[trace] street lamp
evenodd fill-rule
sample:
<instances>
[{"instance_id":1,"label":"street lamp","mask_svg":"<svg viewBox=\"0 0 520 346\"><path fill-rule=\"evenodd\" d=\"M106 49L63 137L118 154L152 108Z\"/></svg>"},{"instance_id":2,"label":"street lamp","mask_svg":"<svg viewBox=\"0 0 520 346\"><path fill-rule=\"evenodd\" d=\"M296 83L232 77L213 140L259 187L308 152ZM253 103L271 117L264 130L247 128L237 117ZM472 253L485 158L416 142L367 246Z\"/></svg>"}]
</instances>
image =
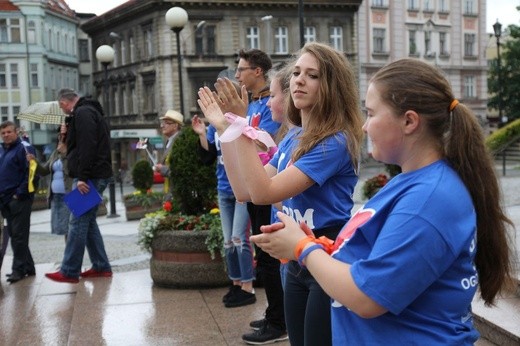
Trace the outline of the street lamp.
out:
<instances>
[{"instance_id":1,"label":"street lamp","mask_svg":"<svg viewBox=\"0 0 520 346\"><path fill-rule=\"evenodd\" d=\"M271 45L271 21L273 17L272 15L267 15L261 18L261 21L266 22L267 22L267 29L266 52L270 57L271 54L271 50L272 52Z\"/></svg>"},{"instance_id":2,"label":"street lamp","mask_svg":"<svg viewBox=\"0 0 520 346\"><path fill-rule=\"evenodd\" d=\"M178 71L179 86L180 104L180 110L183 115L185 114L184 109L183 90L182 69L181 65L182 61L180 43L180 33L188 21L188 14L183 8L179 7L173 7L169 9L165 15L165 20L170 29L176 33L177 49Z\"/></svg>"},{"instance_id":3,"label":"street lamp","mask_svg":"<svg viewBox=\"0 0 520 346\"><path fill-rule=\"evenodd\" d=\"M106 118L107 124L109 131L109 136L110 154L112 157L112 148L111 131L110 114L109 95L108 72L108 65L114 61L114 50L111 46L107 45L101 45L96 51L96 57L99 62L103 65L104 69L104 98ZM115 184L113 179L110 179L109 186L110 208L110 213L106 216L109 218L117 217L120 216L116 214L115 199Z\"/></svg>"},{"instance_id":4,"label":"street lamp","mask_svg":"<svg viewBox=\"0 0 520 346\"><path fill-rule=\"evenodd\" d=\"M493 25L494 33L496 38L497 44L497 57L498 93L499 102L498 103L499 115L499 119L501 126L505 126L508 120L507 116L502 113L503 108L502 97L503 99L502 86L502 81L501 77L502 73L501 68L500 42L500 40L502 31L502 27L501 23L499 23L497 18L497 22ZM503 176L507 175L506 174L506 154L505 149L502 152L502 160Z\"/></svg>"}]
</instances>

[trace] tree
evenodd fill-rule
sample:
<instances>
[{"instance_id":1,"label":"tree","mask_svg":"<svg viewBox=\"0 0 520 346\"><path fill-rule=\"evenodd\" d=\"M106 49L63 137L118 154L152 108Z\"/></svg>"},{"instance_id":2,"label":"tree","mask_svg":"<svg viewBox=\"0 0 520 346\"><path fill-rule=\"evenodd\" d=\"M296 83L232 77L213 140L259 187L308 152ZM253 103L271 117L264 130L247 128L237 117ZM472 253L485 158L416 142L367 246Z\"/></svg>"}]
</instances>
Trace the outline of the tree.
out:
<instances>
[{"instance_id":1,"label":"tree","mask_svg":"<svg viewBox=\"0 0 520 346\"><path fill-rule=\"evenodd\" d=\"M517 96L520 95L520 27L515 25L509 25L505 31L506 35L502 35L500 42L501 65L502 97L502 108L503 114L507 116L509 122L516 119L520 119L520 98ZM488 107L494 109L499 110L499 105L500 87L498 83L498 63L496 58L491 65L488 77L488 92L493 95L488 99ZM508 40L504 40L504 36L508 36Z\"/></svg>"}]
</instances>

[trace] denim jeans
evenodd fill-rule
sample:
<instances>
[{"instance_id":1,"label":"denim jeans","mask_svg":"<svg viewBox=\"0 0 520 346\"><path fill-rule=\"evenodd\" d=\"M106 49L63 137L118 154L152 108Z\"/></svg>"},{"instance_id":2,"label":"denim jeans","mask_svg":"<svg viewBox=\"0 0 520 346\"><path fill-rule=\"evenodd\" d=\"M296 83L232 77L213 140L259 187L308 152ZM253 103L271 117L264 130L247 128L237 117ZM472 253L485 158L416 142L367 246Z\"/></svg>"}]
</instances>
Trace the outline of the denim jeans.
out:
<instances>
[{"instance_id":1,"label":"denim jeans","mask_svg":"<svg viewBox=\"0 0 520 346\"><path fill-rule=\"evenodd\" d=\"M69 223L70 215L70 211L64 201L64 194L59 194L53 193L51 201L51 233L59 235L66 235L68 232Z\"/></svg>"},{"instance_id":2,"label":"denim jeans","mask_svg":"<svg viewBox=\"0 0 520 346\"><path fill-rule=\"evenodd\" d=\"M103 240L96 220L98 205L79 217L75 217L71 212L70 218L68 236L63 259L60 271L65 276L74 278L78 278L80 273L85 250L86 246L92 266L95 271L111 271L111 267L106 253ZM98 192L102 194L111 178L109 179L91 179ZM73 187L78 182L75 178Z\"/></svg>"},{"instance_id":3,"label":"denim jeans","mask_svg":"<svg viewBox=\"0 0 520 346\"><path fill-rule=\"evenodd\" d=\"M332 345L331 314L331 300L318 283L306 268L302 267L295 261L289 261L286 267L286 275L284 288L285 316L288 334L291 344L296 346L319 345Z\"/></svg>"},{"instance_id":4,"label":"denim jeans","mask_svg":"<svg viewBox=\"0 0 520 346\"><path fill-rule=\"evenodd\" d=\"M249 239L250 235L250 222L246 204L237 202L234 196L219 191L218 196L224 242L225 256L229 279L244 282L249 282L254 280L254 273L252 247Z\"/></svg>"}]
</instances>

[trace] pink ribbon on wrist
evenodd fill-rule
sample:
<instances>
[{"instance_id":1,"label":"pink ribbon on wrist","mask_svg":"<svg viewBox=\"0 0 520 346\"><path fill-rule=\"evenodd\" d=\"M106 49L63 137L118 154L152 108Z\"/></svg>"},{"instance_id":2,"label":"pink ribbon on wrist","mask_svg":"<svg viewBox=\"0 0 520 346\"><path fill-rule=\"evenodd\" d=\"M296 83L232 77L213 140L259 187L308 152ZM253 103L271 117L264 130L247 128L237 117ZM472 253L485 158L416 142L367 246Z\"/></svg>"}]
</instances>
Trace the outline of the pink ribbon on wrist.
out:
<instances>
[{"instance_id":1,"label":"pink ribbon on wrist","mask_svg":"<svg viewBox=\"0 0 520 346\"><path fill-rule=\"evenodd\" d=\"M230 125L219 138L221 142L225 143L233 141L240 137L242 134L251 139L259 141L265 145L269 148L275 147L276 145L272 138L267 132L260 130L248 125L248 123L246 119L229 112L223 114Z\"/></svg>"}]
</instances>

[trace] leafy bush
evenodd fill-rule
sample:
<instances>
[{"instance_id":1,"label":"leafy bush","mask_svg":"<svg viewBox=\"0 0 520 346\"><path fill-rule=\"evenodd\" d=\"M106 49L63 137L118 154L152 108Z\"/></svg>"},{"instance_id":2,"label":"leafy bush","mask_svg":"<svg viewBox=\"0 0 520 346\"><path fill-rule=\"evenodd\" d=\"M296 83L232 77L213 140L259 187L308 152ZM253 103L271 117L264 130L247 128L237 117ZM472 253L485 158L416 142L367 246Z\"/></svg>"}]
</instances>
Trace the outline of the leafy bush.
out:
<instances>
[{"instance_id":1,"label":"leafy bush","mask_svg":"<svg viewBox=\"0 0 520 346\"><path fill-rule=\"evenodd\" d=\"M132 174L133 184L134 188L135 188L143 194L146 194L147 190L151 189L153 185L153 170L150 163L145 160L141 160L136 162L132 170Z\"/></svg>"},{"instance_id":2,"label":"leafy bush","mask_svg":"<svg viewBox=\"0 0 520 346\"><path fill-rule=\"evenodd\" d=\"M205 214L215 206L216 194L216 183L215 166L202 164L197 153L199 138L190 126L189 128L184 128L172 145L170 153L170 178L173 204L178 205L181 213L188 215L198 215Z\"/></svg>"},{"instance_id":3,"label":"leafy bush","mask_svg":"<svg viewBox=\"0 0 520 346\"><path fill-rule=\"evenodd\" d=\"M493 153L499 152L504 149L512 142L516 140L520 137L520 119L518 119L495 131L490 135L486 139L486 144L490 151Z\"/></svg>"}]
</instances>

